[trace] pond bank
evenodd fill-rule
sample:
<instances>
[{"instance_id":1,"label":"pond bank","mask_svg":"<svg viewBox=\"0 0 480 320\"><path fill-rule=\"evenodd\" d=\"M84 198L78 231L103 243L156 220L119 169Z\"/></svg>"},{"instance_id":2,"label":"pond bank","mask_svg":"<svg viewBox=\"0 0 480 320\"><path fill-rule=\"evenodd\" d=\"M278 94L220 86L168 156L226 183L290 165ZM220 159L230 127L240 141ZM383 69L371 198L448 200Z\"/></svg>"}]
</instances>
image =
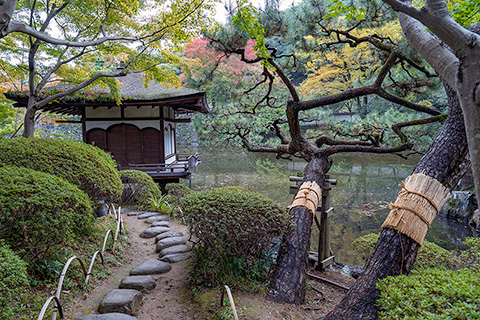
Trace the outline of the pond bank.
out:
<instances>
[{"instance_id":1,"label":"pond bank","mask_svg":"<svg viewBox=\"0 0 480 320\"><path fill-rule=\"evenodd\" d=\"M410 174L418 159L405 160L397 156L390 155L349 154L335 156L333 165L329 173L330 177L339 181L331 190L331 206L335 209L331 216L331 244L337 261L350 265L363 265L363 262L351 244L356 238L369 233L379 233L383 222L389 210L387 205L394 201L400 189L397 185ZM275 159L274 155L266 154L250 153L244 150L203 150L198 147L191 151L200 153L201 164L194 175L192 181L192 189L202 189L210 187L233 186L245 187L260 192L281 203L289 205L292 199L289 189L289 176L302 172L306 163L299 160L289 161ZM461 241L470 236L478 236L478 232L470 226L440 216L432 224L426 239L450 250L462 248ZM316 245L317 230L312 231L312 251L317 250Z\"/></svg>"}]
</instances>

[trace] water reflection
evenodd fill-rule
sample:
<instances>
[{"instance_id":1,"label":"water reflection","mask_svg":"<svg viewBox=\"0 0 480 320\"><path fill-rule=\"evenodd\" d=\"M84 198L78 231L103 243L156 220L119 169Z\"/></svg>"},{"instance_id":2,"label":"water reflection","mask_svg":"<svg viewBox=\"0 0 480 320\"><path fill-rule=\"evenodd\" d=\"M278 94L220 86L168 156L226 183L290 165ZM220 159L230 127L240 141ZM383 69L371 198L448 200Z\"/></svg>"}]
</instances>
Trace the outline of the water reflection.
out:
<instances>
[{"instance_id":1,"label":"water reflection","mask_svg":"<svg viewBox=\"0 0 480 320\"><path fill-rule=\"evenodd\" d=\"M405 160L396 156L386 155L347 154L334 156L334 163L329 173L331 177L339 182L331 188L331 205L336 210L330 215L331 223L331 242L337 261L348 264L363 264L353 247L352 242L359 237L372 232L379 233L383 222L388 212L388 204L394 201L399 190L398 184L409 175L418 159ZM307 163L299 160L292 161L278 160L272 155L251 153L241 150L210 150L200 152L202 162L192 180L192 188L197 189L226 186L239 186L258 191L286 205L290 204L293 196L289 192L289 176L301 173ZM459 248L460 240L473 235L473 230L460 223L455 223L441 218L434 221L426 239L448 249ZM315 227L312 233L312 250L317 250L318 232Z\"/></svg>"}]
</instances>

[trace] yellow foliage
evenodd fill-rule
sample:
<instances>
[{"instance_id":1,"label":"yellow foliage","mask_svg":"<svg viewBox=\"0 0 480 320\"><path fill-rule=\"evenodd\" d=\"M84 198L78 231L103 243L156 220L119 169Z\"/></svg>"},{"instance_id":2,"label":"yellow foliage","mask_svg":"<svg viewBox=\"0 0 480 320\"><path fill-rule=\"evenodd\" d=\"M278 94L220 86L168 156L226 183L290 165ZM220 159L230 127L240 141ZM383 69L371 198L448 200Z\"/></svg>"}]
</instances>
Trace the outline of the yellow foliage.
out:
<instances>
[{"instance_id":1,"label":"yellow foliage","mask_svg":"<svg viewBox=\"0 0 480 320\"><path fill-rule=\"evenodd\" d=\"M306 67L308 74L307 80L301 84L300 93L306 97L315 97L328 94L333 94L366 84L368 80L372 79L377 71L381 68L384 56L377 49L367 42L363 42L355 46L343 45L331 46L325 50L304 54L302 58L309 60ZM390 37L393 41L398 40L401 36L401 28L397 22L392 22L375 29L366 28L352 31L352 35L358 38L369 36L373 34L380 34L384 37ZM304 39L312 44L320 45L326 43L331 43L339 40L335 37L316 38L308 36Z\"/></svg>"}]
</instances>

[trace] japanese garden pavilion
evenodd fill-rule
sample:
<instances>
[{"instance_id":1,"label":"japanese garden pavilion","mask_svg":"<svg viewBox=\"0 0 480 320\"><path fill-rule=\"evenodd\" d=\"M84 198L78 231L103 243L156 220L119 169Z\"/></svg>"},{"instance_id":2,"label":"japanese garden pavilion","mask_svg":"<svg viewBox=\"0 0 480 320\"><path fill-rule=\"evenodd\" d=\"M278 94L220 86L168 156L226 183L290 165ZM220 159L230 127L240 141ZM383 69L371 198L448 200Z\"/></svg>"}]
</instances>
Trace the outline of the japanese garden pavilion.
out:
<instances>
[{"instance_id":1,"label":"japanese garden pavilion","mask_svg":"<svg viewBox=\"0 0 480 320\"><path fill-rule=\"evenodd\" d=\"M177 115L195 112L209 113L209 109L206 100L206 93L185 88L167 88L152 80L147 87L143 83L143 73L131 73L126 76L117 78L120 83L120 90L123 98L119 105L112 99L98 99L102 94L107 95L109 90L98 90L92 99L68 97L44 106L41 110L62 114L81 115L81 120L84 142L93 144L110 153L116 161L119 169L134 169L144 171L158 183L178 182L180 178L190 179L191 175L199 161L197 155L181 155L176 152L176 124L180 122L189 122L188 118L177 119ZM5 94L8 98L16 101L15 107L26 107L27 98L11 94Z\"/></svg>"}]
</instances>

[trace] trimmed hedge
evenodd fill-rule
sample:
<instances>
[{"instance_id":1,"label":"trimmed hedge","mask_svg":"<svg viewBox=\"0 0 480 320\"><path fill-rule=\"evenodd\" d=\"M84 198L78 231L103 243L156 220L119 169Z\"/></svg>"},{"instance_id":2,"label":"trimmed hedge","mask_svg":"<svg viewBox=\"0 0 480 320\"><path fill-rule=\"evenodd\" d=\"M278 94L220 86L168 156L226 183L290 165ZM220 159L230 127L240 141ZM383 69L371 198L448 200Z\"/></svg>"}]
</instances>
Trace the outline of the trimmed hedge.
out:
<instances>
[{"instance_id":1,"label":"trimmed hedge","mask_svg":"<svg viewBox=\"0 0 480 320\"><path fill-rule=\"evenodd\" d=\"M19 297L29 285L27 270L27 263L22 260L6 245L0 242L0 314L2 315L2 319L14 319L17 312L17 304L19 302Z\"/></svg>"},{"instance_id":2,"label":"trimmed hedge","mask_svg":"<svg viewBox=\"0 0 480 320\"><path fill-rule=\"evenodd\" d=\"M152 178L147 174L141 171L137 170L121 170L120 173L120 177L123 184L123 191L122 196L120 202L122 205L129 204L134 204L145 200L149 197L158 198L162 196L160 189L157 186Z\"/></svg>"},{"instance_id":3,"label":"trimmed hedge","mask_svg":"<svg viewBox=\"0 0 480 320\"><path fill-rule=\"evenodd\" d=\"M2 166L0 170L0 237L17 252L22 250L26 259L36 263L43 260L48 261L52 256L57 255L61 248L73 241L87 237L92 233L95 221L93 216L91 203L86 194L77 187L58 177L45 173L22 167Z\"/></svg>"},{"instance_id":4,"label":"trimmed hedge","mask_svg":"<svg viewBox=\"0 0 480 320\"><path fill-rule=\"evenodd\" d=\"M454 254L447 250L433 243L426 241L425 240L423 245L420 249L413 267L415 269L421 269L445 267L449 267L453 266ZM365 261L372 254L379 237L379 234L375 234L371 233L363 236L357 239L352 243L355 249L360 252L361 256Z\"/></svg>"},{"instance_id":5,"label":"trimmed hedge","mask_svg":"<svg viewBox=\"0 0 480 320\"><path fill-rule=\"evenodd\" d=\"M88 144L68 140L52 139L28 138L22 138L18 139L0 139L0 164L9 165L21 166L58 176L66 180L75 185L86 193L93 200L104 200L117 201L121 195L123 187L120 178L115 162L112 157L97 147Z\"/></svg>"},{"instance_id":6,"label":"trimmed hedge","mask_svg":"<svg viewBox=\"0 0 480 320\"><path fill-rule=\"evenodd\" d=\"M179 183L167 183L165 187L166 190L168 195L175 196L173 197L180 198L186 196L194 192L194 191L187 187Z\"/></svg>"},{"instance_id":7,"label":"trimmed hedge","mask_svg":"<svg viewBox=\"0 0 480 320\"><path fill-rule=\"evenodd\" d=\"M193 249L194 254L193 265L190 275L190 282L197 285L210 286L222 285L226 283L234 287L243 288L253 283L265 281L267 276L266 272L272 261L271 243L273 238L280 236L285 232L290 224L287 208L256 192L234 187L225 187L190 193L180 199L184 214L184 218L192 233L199 241Z\"/></svg>"}]
</instances>

